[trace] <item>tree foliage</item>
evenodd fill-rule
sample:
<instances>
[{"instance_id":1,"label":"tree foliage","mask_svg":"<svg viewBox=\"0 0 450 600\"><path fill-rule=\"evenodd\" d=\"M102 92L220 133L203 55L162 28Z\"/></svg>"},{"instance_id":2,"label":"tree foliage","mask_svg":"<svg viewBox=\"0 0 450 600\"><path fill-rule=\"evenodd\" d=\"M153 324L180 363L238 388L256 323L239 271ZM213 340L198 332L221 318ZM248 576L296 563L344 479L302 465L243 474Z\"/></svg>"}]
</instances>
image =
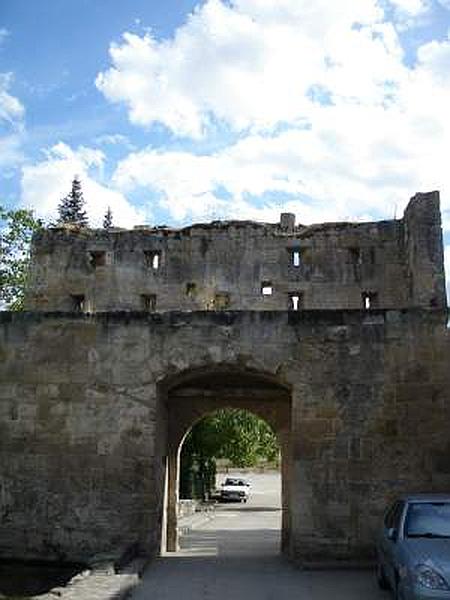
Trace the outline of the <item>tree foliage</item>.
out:
<instances>
[{"instance_id":1,"label":"tree foliage","mask_svg":"<svg viewBox=\"0 0 450 600\"><path fill-rule=\"evenodd\" d=\"M0 304L11 310L22 310L30 260L30 244L33 233L43 226L42 222L34 217L32 211L24 209L12 210L7 210L0 206Z\"/></svg>"},{"instance_id":2,"label":"tree foliage","mask_svg":"<svg viewBox=\"0 0 450 600\"><path fill-rule=\"evenodd\" d=\"M275 433L266 422L254 415L244 410L236 409L224 409L204 418L193 427L187 436L183 445L181 459L181 492L185 497L191 495L192 487L197 488L193 496L205 497L214 484L215 472L215 460L221 458L228 459L234 467L252 467L262 460L277 461L279 456L279 447Z\"/></svg>"},{"instance_id":3,"label":"tree foliage","mask_svg":"<svg viewBox=\"0 0 450 600\"><path fill-rule=\"evenodd\" d=\"M103 224L103 228L107 230L111 228L113 225L113 221L112 212L110 206L108 206L107 210L104 217Z\"/></svg>"},{"instance_id":4,"label":"tree foliage","mask_svg":"<svg viewBox=\"0 0 450 600\"><path fill-rule=\"evenodd\" d=\"M71 223L76 224L82 227L88 227L88 218L86 213L83 208L85 203L81 186L81 182L76 176L72 182L71 192L61 200L58 209L60 223Z\"/></svg>"}]
</instances>

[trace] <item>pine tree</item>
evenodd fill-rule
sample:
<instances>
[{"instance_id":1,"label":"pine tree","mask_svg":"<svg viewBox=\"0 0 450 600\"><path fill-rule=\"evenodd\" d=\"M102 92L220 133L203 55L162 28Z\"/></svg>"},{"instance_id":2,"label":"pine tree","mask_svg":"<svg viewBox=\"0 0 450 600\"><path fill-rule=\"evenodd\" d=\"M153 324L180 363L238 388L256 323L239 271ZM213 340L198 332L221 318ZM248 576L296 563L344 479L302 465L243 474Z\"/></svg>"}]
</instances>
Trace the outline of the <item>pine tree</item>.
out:
<instances>
[{"instance_id":1,"label":"pine tree","mask_svg":"<svg viewBox=\"0 0 450 600\"><path fill-rule=\"evenodd\" d=\"M82 227L88 227L88 218L86 213L83 209L85 202L80 181L76 175L72 182L72 188L70 193L62 199L58 207L59 218L59 222L64 223L71 223L79 225Z\"/></svg>"},{"instance_id":2,"label":"pine tree","mask_svg":"<svg viewBox=\"0 0 450 600\"><path fill-rule=\"evenodd\" d=\"M110 206L108 206L107 210L104 217L103 224L103 228L107 230L111 228L113 225L112 212Z\"/></svg>"}]
</instances>

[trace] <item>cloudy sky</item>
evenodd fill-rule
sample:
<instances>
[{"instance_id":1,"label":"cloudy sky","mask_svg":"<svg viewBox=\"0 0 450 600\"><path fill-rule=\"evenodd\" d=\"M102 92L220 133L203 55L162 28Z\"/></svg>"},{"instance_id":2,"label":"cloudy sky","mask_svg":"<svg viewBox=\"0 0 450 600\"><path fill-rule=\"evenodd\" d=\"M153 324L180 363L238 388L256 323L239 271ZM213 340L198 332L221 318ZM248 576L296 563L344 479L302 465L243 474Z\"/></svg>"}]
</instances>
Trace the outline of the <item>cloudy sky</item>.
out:
<instances>
[{"instance_id":1,"label":"cloudy sky","mask_svg":"<svg viewBox=\"0 0 450 600\"><path fill-rule=\"evenodd\" d=\"M81 177L92 225L99 225L108 204L112 208L115 224L126 227L143 223L179 225L214 218L235 218L277 221L280 211L295 212L300 223L342 220L372 220L400 217L409 198L416 192L440 189L448 267L450 271L450 0L107 0L0 0L0 201L8 206L26 205L45 218L54 218L59 199L67 193L75 173Z\"/></svg>"}]
</instances>

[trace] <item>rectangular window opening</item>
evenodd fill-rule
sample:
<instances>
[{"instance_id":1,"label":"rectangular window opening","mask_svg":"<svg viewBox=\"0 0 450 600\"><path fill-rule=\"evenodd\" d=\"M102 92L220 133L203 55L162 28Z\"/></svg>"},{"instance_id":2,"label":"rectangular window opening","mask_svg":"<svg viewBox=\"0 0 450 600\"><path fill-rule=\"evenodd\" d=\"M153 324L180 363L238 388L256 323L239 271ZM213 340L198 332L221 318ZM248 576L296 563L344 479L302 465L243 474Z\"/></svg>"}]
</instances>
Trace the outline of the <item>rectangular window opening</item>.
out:
<instances>
[{"instance_id":1,"label":"rectangular window opening","mask_svg":"<svg viewBox=\"0 0 450 600\"><path fill-rule=\"evenodd\" d=\"M89 262L91 266L91 267L95 268L105 266L106 262L106 252L102 251L93 251L89 252Z\"/></svg>"},{"instance_id":2,"label":"rectangular window opening","mask_svg":"<svg viewBox=\"0 0 450 600\"><path fill-rule=\"evenodd\" d=\"M154 312L156 309L156 295L154 294L142 294L141 297L141 309L147 312Z\"/></svg>"},{"instance_id":3,"label":"rectangular window opening","mask_svg":"<svg viewBox=\"0 0 450 600\"><path fill-rule=\"evenodd\" d=\"M227 309L230 305L230 294L227 292L219 292L215 294L213 307L214 305L214 310L223 310Z\"/></svg>"},{"instance_id":4,"label":"rectangular window opening","mask_svg":"<svg viewBox=\"0 0 450 600\"><path fill-rule=\"evenodd\" d=\"M273 290L272 283L269 281L263 281L261 284L261 294L264 296L269 296L273 294Z\"/></svg>"},{"instance_id":5,"label":"rectangular window opening","mask_svg":"<svg viewBox=\"0 0 450 600\"><path fill-rule=\"evenodd\" d=\"M302 307L303 301L303 294L299 292L293 292L289 294L289 310L295 311L299 311Z\"/></svg>"},{"instance_id":6,"label":"rectangular window opening","mask_svg":"<svg viewBox=\"0 0 450 600\"><path fill-rule=\"evenodd\" d=\"M160 269L161 263L161 253L158 251L144 251L145 260L147 267L149 267L156 271Z\"/></svg>"},{"instance_id":7,"label":"rectangular window opening","mask_svg":"<svg viewBox=\"0 0 450 600\"><path fill-rule=\"evenodd\" d=\"M85 308L85 295L81 294L74 294L76 295L71 295L72 309L72 311L77 312L84 312Z\"/></svg>"},{"instance_id":8,"label":"rectangular window opening","mask_svg":"<svg viewBox=\"0 0 450 600\"><path fill-rule=\"evenodd\" d=\"M369 309L377 308L378 304L378 294L375 292L363 292L361 296L362 296L363 308L365 310L371 310Z\"/></svg>"},{"instance_id":9,"label":"rectangular window opening","mask_svg":"<svg viewBox=\"0 0 450 600\"><path fill-rule=\"evenodd\" d=\"M352 264L357 265L361 265L362 263L362 253L360 248L356 247L351 247L348 249L350 256L350 257Z\"/></svg>"},{"instance_id":10,"label":"rectangular window opening","mask_svg":"<svg viewBox=\"0 0 450 600\"><path fill-rule=\"evenodd\" d=\"M301 253L300 249L294 249L292 252L292 265L295 267L299 267L301 264Z\"/></svg>"},{"instance_id":11,"label":"rectangular window opening","mask_svg":"<svg viewBox=\"0 0 450 600\"><path fill-rule=\"evenodd\" d=\"M197 292L197 287L195 282L188 282L186 285L186 295L191 298L195 297Z\"/></svg>"}]
</instances>

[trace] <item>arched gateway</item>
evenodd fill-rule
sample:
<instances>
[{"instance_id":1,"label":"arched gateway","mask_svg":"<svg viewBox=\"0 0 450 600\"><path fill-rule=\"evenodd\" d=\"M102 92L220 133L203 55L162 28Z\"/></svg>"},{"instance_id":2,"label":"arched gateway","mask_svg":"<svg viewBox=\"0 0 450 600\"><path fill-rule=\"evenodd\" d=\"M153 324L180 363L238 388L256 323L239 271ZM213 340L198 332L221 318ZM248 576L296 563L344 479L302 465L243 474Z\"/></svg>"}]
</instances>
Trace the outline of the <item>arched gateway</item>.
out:
<instances>
[{"instance_id":1,"label":"arched gateway","mask_svg":"<svg viewBox=\"0 0 450 600\"><path fill-rule=\"evenodd\" d=\"M283 553L300 562L335 559L359 560L373 554L373 535L385 503L398 492L446 490L450 487L449 389L447 318L438 194L416 195L401 220L378 223L296 226L288 214L276 226L246 222L212 223L179 230L150 229L98 231L63 227L44 231L34 239L33 265L26 314L0 313L0 556L83 561L133 552L150 555L176 547L176 504L178 448L185 433L200 416L221 406L240 406L264 417L278 433L283 449Z\"/></svg>"}]
</instances>

